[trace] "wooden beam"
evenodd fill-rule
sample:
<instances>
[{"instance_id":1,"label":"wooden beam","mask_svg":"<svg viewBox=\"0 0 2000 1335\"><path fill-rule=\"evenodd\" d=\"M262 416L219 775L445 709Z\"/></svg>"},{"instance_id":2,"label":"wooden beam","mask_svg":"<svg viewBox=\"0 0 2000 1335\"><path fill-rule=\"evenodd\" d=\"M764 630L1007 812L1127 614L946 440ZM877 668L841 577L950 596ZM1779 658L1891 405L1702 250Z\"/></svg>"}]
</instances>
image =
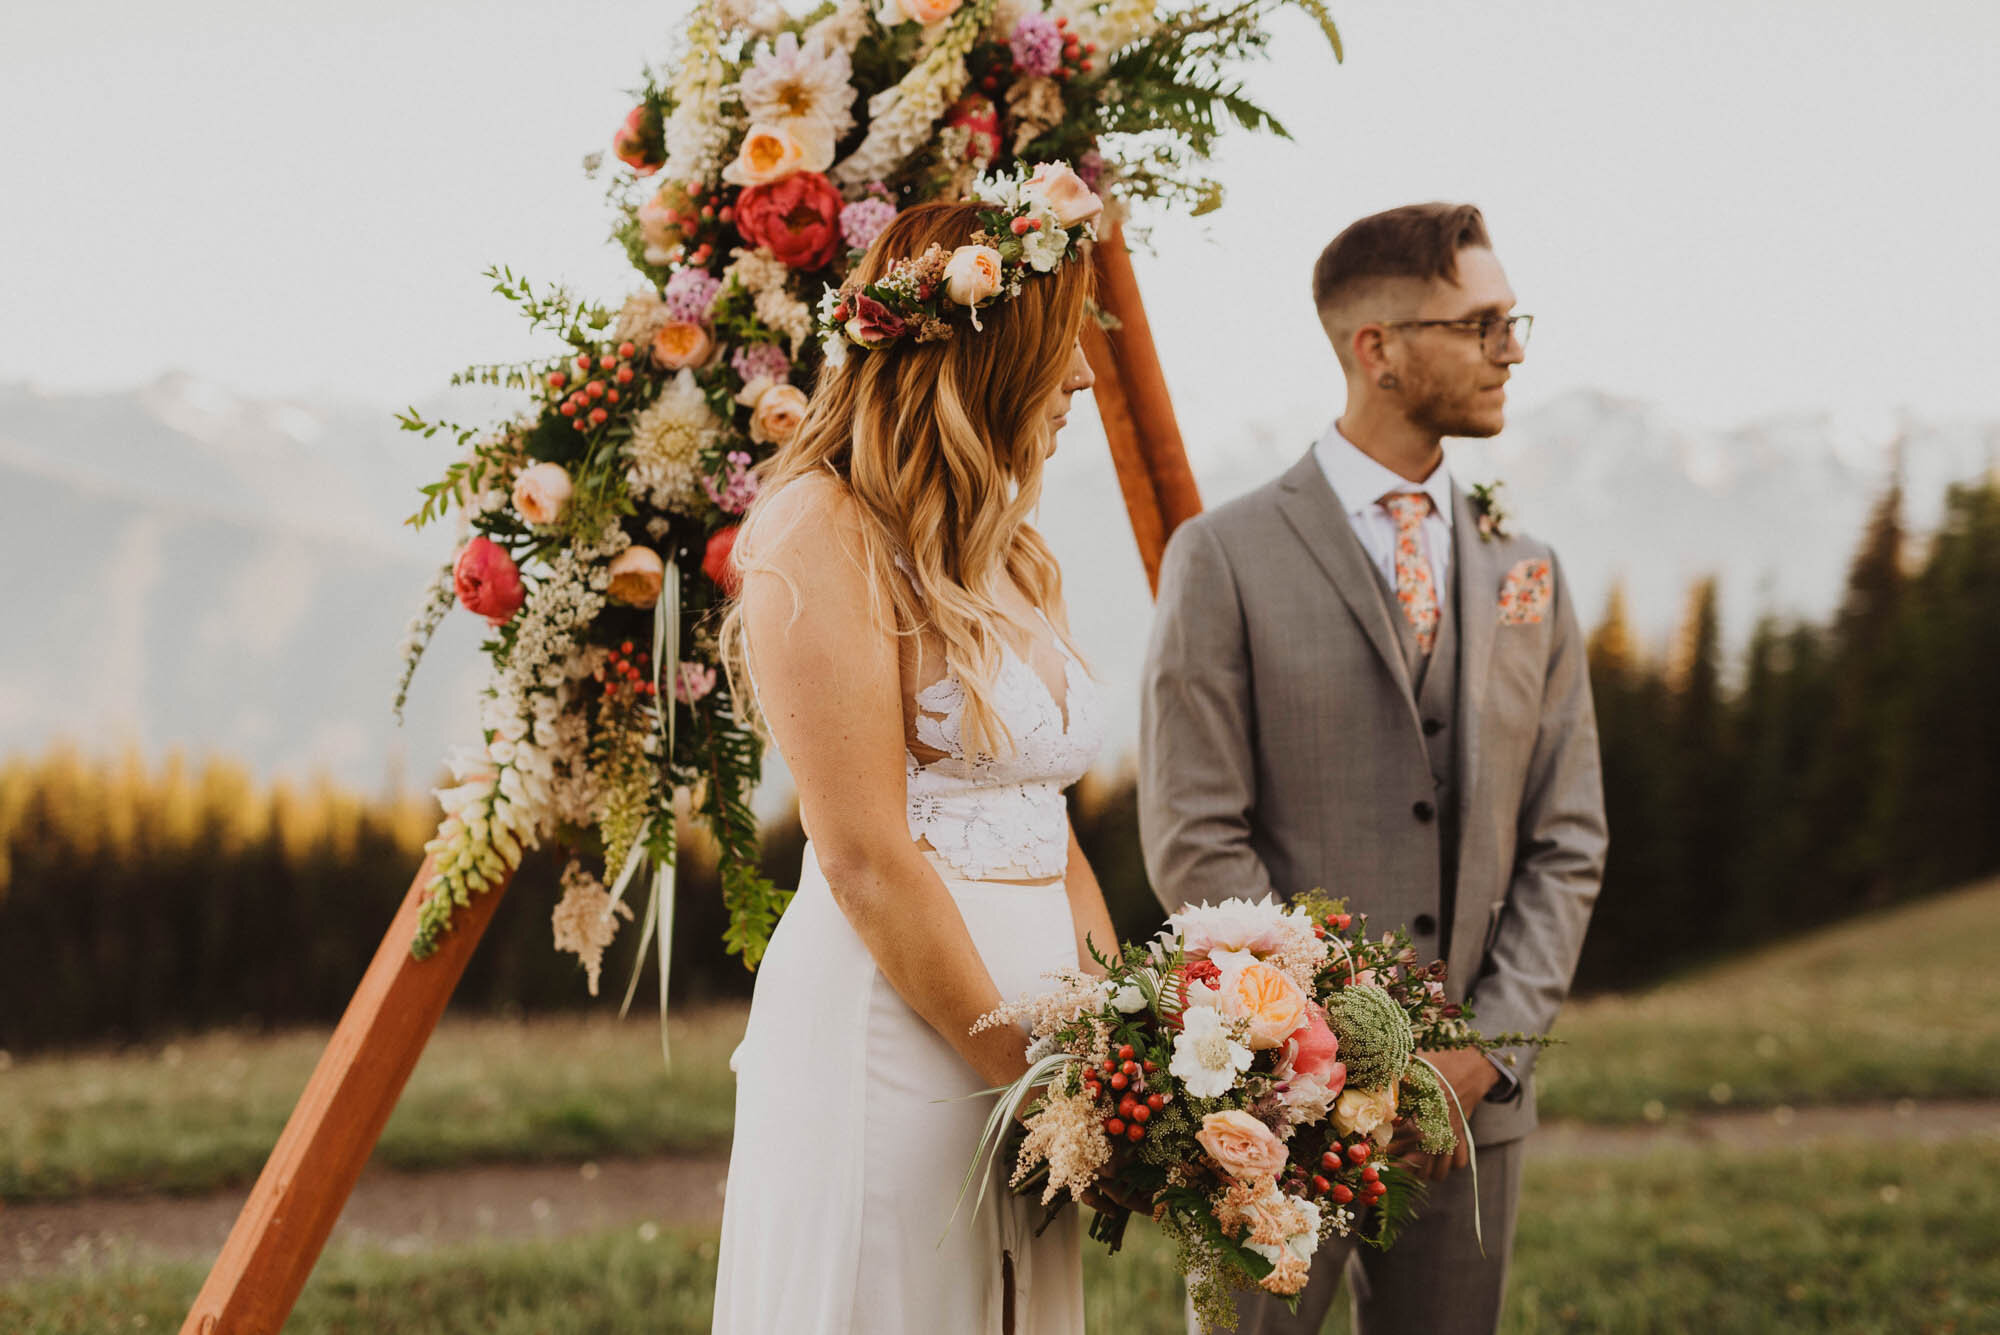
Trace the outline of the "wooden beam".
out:
<instances>
[{"instance_id":1,"label":"wooden beam","mask_svg":"<svg viewBox=\"0 0 2000 1335\"><path fill-rule=\"evenodd\" d=\"M1094 392L1150 586L1157 592L1159 561L1168 538L1179 524L1201 511L1202 503L1187 458L1120 224L1115 221L1106 228L1095 248L1098 303L1122 326L1112 331L1086 329L1085 350L1098 381Z\"/></svg>"},{"instance_id":2,"label":"wooden beam","mask_svg":"<svg viewBox=\"0 0 2000 1335\"><path fill-rule=\"evenodd\" d=\"M419 962L408 954L431 865L426 859L288 1121L183 1326L181 1335L276 1335L287 1318L506 887L504 882L457 912L436 953Z\"/></svg>"}]
</instances>

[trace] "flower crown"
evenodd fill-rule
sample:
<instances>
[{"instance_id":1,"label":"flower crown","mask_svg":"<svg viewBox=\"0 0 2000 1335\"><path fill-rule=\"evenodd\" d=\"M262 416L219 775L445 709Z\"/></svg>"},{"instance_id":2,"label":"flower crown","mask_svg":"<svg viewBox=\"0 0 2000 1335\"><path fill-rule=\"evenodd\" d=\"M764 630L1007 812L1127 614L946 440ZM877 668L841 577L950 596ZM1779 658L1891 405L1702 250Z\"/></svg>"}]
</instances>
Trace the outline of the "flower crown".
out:
<instances>
[{"instance_id":1,"label":"flower crown","mask_svg":"<svg viewBox=\"0 0 2000 1335\"><path fill-rule=\"evenodd\" d=\"M973 200L981 205L981 229L950 253L935 243L919 256L898 259L874 282L828 286L819 303L817 322L828 362L838 365L851 345L877 351L907 336L922 344L953 336L952 312L964 309L974 330L980 330L979 309L1018 295L1029 274L1050 272L1077 253L1080 242L1095 238L1102 202L1066 163L1043 163L1030 175L1018 166L1013 176L981 177L974 186Z\"/></svg>"}]
</instances>

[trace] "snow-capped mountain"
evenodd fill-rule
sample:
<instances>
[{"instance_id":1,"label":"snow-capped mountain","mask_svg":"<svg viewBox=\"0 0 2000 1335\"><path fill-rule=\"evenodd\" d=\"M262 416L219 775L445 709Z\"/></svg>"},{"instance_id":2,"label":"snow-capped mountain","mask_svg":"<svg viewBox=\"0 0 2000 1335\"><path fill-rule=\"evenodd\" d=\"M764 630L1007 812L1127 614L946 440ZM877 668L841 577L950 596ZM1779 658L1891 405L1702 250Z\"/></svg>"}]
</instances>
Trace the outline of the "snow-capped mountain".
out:
<instances>
[{"instance_id":1,"label":"snow-capped mountain","mask_svg":"<svg viewBox=\"0 0 2000 1335\"><path fill-rule=\"evenodd\" d=\"M399 641L430 577L451 554L449 525L416 534L402 525L422 483L442 471L450 446L398 432L386 407L253 401L181 375L129 392L77 396L0 385L0 543L10 569L0 650L0 755L36 750L62 737L100 748L135 740L153 755L171 747L236 756L266 775L324 772L342 783L374 789L393 773L423 783L448 745L474 737L480 624L464 613L451 616L418 676L403 731L390 718ZM1890 440L1847 438L1830 422L1788 418L1715 434L1678 425L1661 409L1600 394L1575 392L1521 413L1503 438L1451 445L1452 466L1463 481L1501 480L1516 523L1556 545L1588 624L1596 622L1614 580L1623 580L1638 630L1658 642L1674 622L1693 578L1721 575L1726 629L1738 640L1762 611L1814 616L1833 606L1864 517L1889 477ZM1111 699L1111 761L1129 748L1137 725L1134 687L1152 611L1111 466L1095 423L1081 412L1050 469L1041 524L1063 560L1074 626ZM1945 486L2000 464L2000 424L1908 424L1901 440L1911 524L1934 523ZM1252 488L1291 464L1325 424L1294 413L1253 422L1194 456L1210 504ZM453 404L468 421L485 421L494 404Z\"/></svg>"}]
</instances>

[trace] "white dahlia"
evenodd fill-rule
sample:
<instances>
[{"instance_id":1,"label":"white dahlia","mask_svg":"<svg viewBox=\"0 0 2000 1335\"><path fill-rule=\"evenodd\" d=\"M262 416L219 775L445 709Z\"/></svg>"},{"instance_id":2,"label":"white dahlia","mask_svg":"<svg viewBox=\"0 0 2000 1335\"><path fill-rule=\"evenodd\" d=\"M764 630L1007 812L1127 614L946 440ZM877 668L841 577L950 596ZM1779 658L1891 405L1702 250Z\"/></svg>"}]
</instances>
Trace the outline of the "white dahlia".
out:
<instances>
[{"instance_id":1,"label":"white dahlia","mask_svg":"<svg viewBox=\"0 0 2000 1335\"><path fill-rule=\"evenodd\" d=\"M663 509L681 509L704 498L699 486L701 454L719 440L724 426L710 408L690 369L682 369L656 400L634 420L631 440L626 448L629 482L656 506Z\"/></svg>"},{"instance_id":2,"label":"white dahlia","mask_svg":"<svg viewBox=\"0 0 2000 1335\"><path fill-rule=\"evenodd\" d=\"M788 123L798 119L819 122L837 137L853 127L852 105L856 93L851 83L851 60L845 50L800 43L796 33L782 32L770 49L759 54L739 82L739 92L746 112L753 123Z\"/></svg>"}]
</instances>

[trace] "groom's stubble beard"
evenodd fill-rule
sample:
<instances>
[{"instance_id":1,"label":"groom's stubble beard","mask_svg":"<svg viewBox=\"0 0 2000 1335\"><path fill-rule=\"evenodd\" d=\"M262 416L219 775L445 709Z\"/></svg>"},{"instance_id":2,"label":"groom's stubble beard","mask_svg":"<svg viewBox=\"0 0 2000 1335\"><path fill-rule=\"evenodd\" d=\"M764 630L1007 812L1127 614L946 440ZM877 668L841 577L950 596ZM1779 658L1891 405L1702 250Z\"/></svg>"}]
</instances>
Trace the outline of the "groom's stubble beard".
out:
<instances>
[{"instance_id":1,"label":"groom's stubble beard","mask_svg":"<svg viewBox=\"0 0 2000 1335\"><path fill-rule=\"evenodd\" d=\"M1411 424L1441 437L1488 438L1498 435L1504 428L1504 409L1481 403L1481 388L1475 383L1469 383L1463 374L1441 375L1419 362L1408 366L1403 377L1403 412Z\"/></svg>"}]
</instances>

